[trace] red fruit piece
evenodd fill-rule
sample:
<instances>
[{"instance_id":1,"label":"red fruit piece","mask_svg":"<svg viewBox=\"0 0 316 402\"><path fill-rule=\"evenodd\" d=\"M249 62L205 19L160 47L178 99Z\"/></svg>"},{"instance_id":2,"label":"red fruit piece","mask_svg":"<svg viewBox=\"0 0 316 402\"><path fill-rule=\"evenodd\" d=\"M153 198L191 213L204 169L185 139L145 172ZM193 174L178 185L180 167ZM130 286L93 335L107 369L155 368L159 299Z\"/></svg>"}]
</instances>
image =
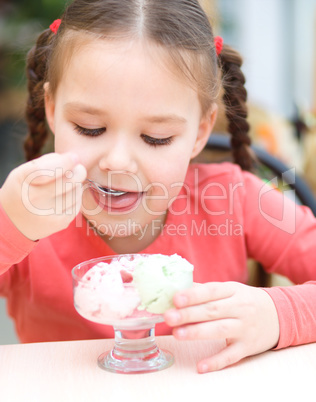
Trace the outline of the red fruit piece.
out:
<instances>
[{"instance_id":1,"label":"red fruit piece","mask_svg":"<svg viewBox=\"0 0 316 402\"><path fill-rule=\"evenodd\" d=\"M130 272L123 270L120 271L120 272L122 279L123 283L128 283L132 282L133 278L133 276Z\"/></svg>"}]
</instances>

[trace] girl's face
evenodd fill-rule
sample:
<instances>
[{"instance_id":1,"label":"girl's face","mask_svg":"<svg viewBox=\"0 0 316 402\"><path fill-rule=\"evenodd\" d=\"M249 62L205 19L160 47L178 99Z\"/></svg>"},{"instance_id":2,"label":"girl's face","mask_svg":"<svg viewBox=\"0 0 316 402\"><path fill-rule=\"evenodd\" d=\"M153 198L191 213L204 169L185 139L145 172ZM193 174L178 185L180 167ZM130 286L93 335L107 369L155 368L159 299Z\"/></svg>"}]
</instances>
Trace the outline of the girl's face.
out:
<instances>
[{"instance_id":1,"label":"girl's face","mask_svg":"<svg viewBox=\"0 0 316 402\"><path fill-rule=\"evenodd\" d=\"M45 87L46 95L45 99L47 120L55 137L55 151L59 153L70 151L77 153L88 172L88 179L95 183L96 189L92 189L88 184L83 194L83 214L101 234L117 237L127 237L144 228L150 229L155 221L163 222L168 208L181 189L190 160L198 154L204 146L211 131L216 115L215 106L206 117L201 118L201 110L197 92L184 81L169 70L161 60L161 50L143 41L134 41L110 42L103 40L95 40L76 50L65 70L54 97L49 95L49 83ZM108 194L110 188L113 194Z\"/></svg>"}]
</instances>

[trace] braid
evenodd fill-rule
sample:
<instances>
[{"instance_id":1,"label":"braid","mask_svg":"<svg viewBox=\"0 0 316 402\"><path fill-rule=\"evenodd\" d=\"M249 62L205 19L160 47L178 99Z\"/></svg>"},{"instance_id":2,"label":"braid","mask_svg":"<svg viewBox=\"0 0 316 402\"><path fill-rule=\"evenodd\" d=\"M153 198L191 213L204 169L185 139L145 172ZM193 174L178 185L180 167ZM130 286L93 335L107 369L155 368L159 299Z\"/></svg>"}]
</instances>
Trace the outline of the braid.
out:
<instances>
[{"instance_id":1,"label":"braid","mask_svg":"<svg viewBox=\"0 0 316 402\"><path fill-rule=\"evenodd\" d=\"M36 44L29 52L27 56L27 69L26 73L28 81L28 90L29 94L26 109L26 119L28 126L28 134L24 142L24 148L26 160L30 160L39 156L41 150L49 135L49 132L46 125L44 101L44 92L43 85L46 79L46 68L48 55L50 52L50 44L54 35L50 29L46 29L39 37Z\"/></svg>"},{"instance_id":2,"label":"braid","mask_svg":"<svg viewBox=\"0 0 316 402\"><path fill-rule=\"evenodd\" d=\"M248 111L246 102L247 100L247 92L244 86L245 82L245 78L240 68L242 64L242 60L239 54L228 45L224 45L221 53L218 58L218 62L223 73L223 83L224 91L223 100L226 108L225 109L226 116L228 120L228 130L232 136L231 140L232 152L235 163L239 164L243 170L251 170L253 162L252 157L252 153L250 148L251 140L248 134L250 126L247 120Z\"/></svg>"}]
</instances>

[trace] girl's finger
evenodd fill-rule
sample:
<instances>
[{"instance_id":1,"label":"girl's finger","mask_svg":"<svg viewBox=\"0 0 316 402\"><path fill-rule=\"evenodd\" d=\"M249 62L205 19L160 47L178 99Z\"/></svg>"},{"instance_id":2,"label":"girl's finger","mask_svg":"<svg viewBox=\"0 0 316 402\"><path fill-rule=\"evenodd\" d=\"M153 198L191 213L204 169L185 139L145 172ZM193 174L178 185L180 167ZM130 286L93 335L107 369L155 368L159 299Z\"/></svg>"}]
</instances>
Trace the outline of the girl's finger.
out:
<instances>
[{"instance_id":1,"label":"girl's finger","mask_svg":"<svg viewBox=\"0 0 316 402\"><path fill-rule=\"evenodd\" d=\"M246 356L242 353L242 349L238 343L233 343L222 350L218 353L209 358L204 359L197 364L197 370L199 373L203 373L215 371L220 370L229 366L236 363Z\"/></svg>"},{"instance_id":2,"label":"girl's finger","mask_svg":"<svg viewBox=\"0 0 316 402\"><path fill-rule=\"evenodd\" d=\"M72 170L75 166L79 164L79 158L76 154L72 153L59 154L55 153L50 153L31 161L24 164L23 175L23 181L30 185L37 186L44 185L54 181L60 177L64 176L68 170Z\"/></svg>"},{"instance_id":3,"label":"girl's finger","mask_svg":"<svg viewBox=\"0 0 316 402\"><path fill-rule=\"evenodd\" d=\"M232 296L235 292L236 288L236 283L232 282L211 282L203 284L196 283L193 287L176 293L173 299L174 304L177 308L181 308L193 305L204 303L211 301L228 298Z\"/></svg>"},{"instance_id":4,"label":"girl's finger","mask_svg":"<svg viewBox=\"0 0 316 402\"><path fill-rule=\"evenodd\" d=\"M173 334L176 339L181 340L197 340L195 339L203 340L218 339L235 338L240 335L240 324L238 319L233 319L229 318L220 320L194 324L177 327L173 329Z\"/></svg>"},{"instance_id":5,"label":"girl's finger","mask_svg":"<svg viewBox=\"0 0 316 402\"><path fill-rule=\"evenodd\" d=\"M73 189L57 197L55 201L54 207L54 214L57 215L65 215L63 214L69 215L76 216L80 210L82 197L82 191L79 189Z\"/></svg>"},{"instance_id":6,"label":"girl's finger","mask_svg":"<svg viewBox=\"0 0 316 402\"><path fill-rule=\"evenodd\" d=\"M74 205L76 211L81 207L82 195L83 189L80 183L66 183L59 182L46 184L39 192L38 186L29 186L22 194L22 201L25 208L34 215L40 216L63 215L67 209L67 214L70 214L69 210L72 210Z\"/></svg>"},{"instance_id":7,"label":"girl's finger","mask_svg":"<svg viewBox=\"0 0 316 402\"><path fill-rule=\"evenodd\" d=\"M57 179L55 183L51 183L52 186L54 186L55 195L58 196L70 191L71 190L75 190L76 186L82 187L82 183L83 183L87 176L87 172L84 166L80 164L78 165L77 165L71 170L66 171L64 176L61 177Z\"/></svg>"},{"instance_id":8,"label":"girl's finger","mask_svg":"<svg viewBox=\"0 0 316 402\"><path fill-rule=\"evenodd\" d=\"M165 312L164 318L166 322L169 326L177 326L189 323L203 322L216 320L226 318L237 318L237 310L231 300L231 298L226 298L224 299L218 300L196 305L195 305L180 309L172 309Z\"/></svg>"}]
</instances>

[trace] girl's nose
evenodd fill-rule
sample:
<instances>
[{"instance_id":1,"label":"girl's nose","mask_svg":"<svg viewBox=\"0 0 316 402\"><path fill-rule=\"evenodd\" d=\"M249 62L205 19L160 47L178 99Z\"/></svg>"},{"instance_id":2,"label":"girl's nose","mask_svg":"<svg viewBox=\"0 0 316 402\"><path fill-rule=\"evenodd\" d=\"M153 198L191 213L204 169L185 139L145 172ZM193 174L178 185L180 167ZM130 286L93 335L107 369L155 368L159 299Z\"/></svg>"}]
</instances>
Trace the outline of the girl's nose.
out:
<instances>
[{"instance_id":1,"label":"girl's nose","mask_svg":"<svg viewBox=\"0 0 316 402\"><path fill-rule=\"evenodd\" d=\"M121 171L133 173L137 173L137 164L134 153L131 146L126 139L117 140L108 147L100 160L99 165L100 169L104 171Z\"/></svg>"}]
</instances>

